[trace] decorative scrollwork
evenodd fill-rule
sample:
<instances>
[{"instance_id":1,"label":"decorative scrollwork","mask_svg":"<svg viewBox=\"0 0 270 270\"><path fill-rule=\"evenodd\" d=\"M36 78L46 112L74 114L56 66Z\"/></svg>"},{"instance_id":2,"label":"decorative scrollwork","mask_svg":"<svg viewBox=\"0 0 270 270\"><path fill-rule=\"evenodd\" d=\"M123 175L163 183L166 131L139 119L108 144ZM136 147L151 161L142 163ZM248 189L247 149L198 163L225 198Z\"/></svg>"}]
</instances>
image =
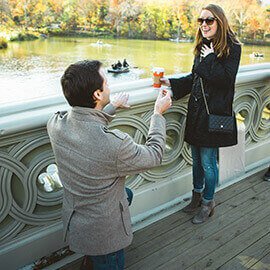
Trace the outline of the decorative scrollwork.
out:
<instances>
[{"instance_id":1,"label":"decorative scrollwork","mask_svg":"<svg viewBox=\"0 0 270 270\"><path fill-rule=\"evenodd\" d=\"M9 138L5 139L7 147L3 147L0 152L0 178L5 180L1 182L0 211L0 242L5 242L13 238L29 227L34 226L38 226L54 222L60 220L61 214L62 191L60 190L51 195L39 189L38 176L46 170L46 167L54 162L54 158L47 133L38 131L34 136L33 133L28 136L18 136L15 141Z\"/></svg>"},{"instance_id":2,"label":"decorative scrollwork","mask_svg":"<svg viewBox=\"0 0 270 270\"><path fill-rule=\"evenodd\" d=\"M186 107L177 103L164 114L166 121L167 138L166 139L166 147L165 152L161 166L135 176L131 176L127 178L127 183L129 187L136 189L148 183L162 181L162 180L180 172L180 171L191 163L191 159L189 154L185 154L190 151L188 149L183 150L184 144L184 130L187 111ZM117 128L129 133L137 143L141 144L145 143L150 123L150 119L153 113L153 109L152 108L147 111L140 114L129 116L121 116L121 114L114 120L110 126L110 128Z\"/></svg>"},{"instance_id":3,"label":"decorative scrollwork","mask_svg":"<svg viewBox=\"0 0 270 270\"><path fill-rule=\"evenodd\" d=\"M269 83L265 85L241 90L236 92L236 96L234 102L234 108L236 113L240 114L240 118L242 118L245 124L246 132L246 145L264 140L270 137L270 121L269 117L270 99L270 88Z\"/></svg>"}]
</instances>

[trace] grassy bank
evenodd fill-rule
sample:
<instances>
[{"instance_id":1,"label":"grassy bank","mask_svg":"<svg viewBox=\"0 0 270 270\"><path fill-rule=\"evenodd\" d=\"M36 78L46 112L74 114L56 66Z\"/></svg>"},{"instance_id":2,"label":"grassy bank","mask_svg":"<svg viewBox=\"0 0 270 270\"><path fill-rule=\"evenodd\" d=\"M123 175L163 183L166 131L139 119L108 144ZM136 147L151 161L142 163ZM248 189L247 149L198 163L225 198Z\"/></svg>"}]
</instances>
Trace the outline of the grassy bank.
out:
<instances>
[{"instance_id":1,"label":"grassy bank","mask_svg":"<svg viewBox=\"0 0 270 270\"><path fill-rule=\"evenodd\" d=\"M1 37L0 38L0 49L6 49L8 46L7 40L5 38Z\"/></svg>"},{"instance_id":2,"label":"grassy bank","mask_svg":"<svg viewBox=\"0 0 270 270\"><path fill-rule=\"evenodd\" d=\"M139 35L135 37L131 38L125 35L120 36L116 36L115 33L107 31L97 31L75 30L62 30L61 28L53 29L45 28L33 29L35 28L27 29L6 29L1 31L1 26L0 30L2 38L0 36L0 48L7 48L7 41L28 41L35 40L39 38L56 37L68 37L101 38L110 38L139 39L143 40L147 39ZM246 39L244 38L240 40L245 44L250 45L270 46L270 39L268 38L260 40L256 39ZM163 38L161 39L155 38L155 40L169 40Z\"/></svg>"},{"instance_id":3,"label":"grassy bank","mask_svg":"<svg viewBox=\"0 0 270 270\"><path fill-rule=\"evenodd\" d=\"M39 33L34 31L35 32L31 31L23 31L21 32L15 33L10 37L10 41L29 41L38 39L40 35Z\"/></svg>"},{"instance_id":4,"label":"grassy bank","mask_svg":"<svg viewBox=\"0 0 270 270\"><path fill-rule=\"evenodd\" d=\"M49 31L47 32L49 36L66 37L93 37L102 38L100 37L109 38L114 38L114 35L110 32L96 32L80 30L68 30L55 29L51 30L47 30Z\"/></svg>"},{"instance_id":5,"label":"grassy bank","mask_svg":"<svg viewBox=\"0 0 270 270\"><path fill-rule=\"evenodd\" d=\"M11 28L4 28L0 26L0 36L4 38L7 42L12 41L29 41L34 40L39 38L41 33L37 30L30 28L32 29L28 29L18 28L17 29Z\"/></svg>"}]
</instances>

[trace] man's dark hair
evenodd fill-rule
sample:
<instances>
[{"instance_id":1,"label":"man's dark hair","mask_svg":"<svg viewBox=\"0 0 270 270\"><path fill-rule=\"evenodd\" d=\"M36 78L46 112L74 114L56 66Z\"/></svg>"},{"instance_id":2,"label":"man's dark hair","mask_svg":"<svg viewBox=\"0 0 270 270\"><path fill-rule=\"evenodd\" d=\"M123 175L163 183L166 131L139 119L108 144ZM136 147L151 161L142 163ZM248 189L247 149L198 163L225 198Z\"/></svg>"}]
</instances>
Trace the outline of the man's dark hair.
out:
<instances>
[{"instance_id":1,"label":"man's dark hair","mask_svg":"<svg viewBox=\"0 0 270 270\"><path fill-rule=\"evenodd\" d=\"M70 65L65 71L65 72L61 78L61 83L63 92L65 97L70 105L71 106L76 106L94 108L95 106L95 101L93 97L93 93L98 89L103 90L103 84L104 78L100 75L99 70L102 64L102 63L97 60L83 60L85 61L80 61Z\"/></svg>"}]
</instances>

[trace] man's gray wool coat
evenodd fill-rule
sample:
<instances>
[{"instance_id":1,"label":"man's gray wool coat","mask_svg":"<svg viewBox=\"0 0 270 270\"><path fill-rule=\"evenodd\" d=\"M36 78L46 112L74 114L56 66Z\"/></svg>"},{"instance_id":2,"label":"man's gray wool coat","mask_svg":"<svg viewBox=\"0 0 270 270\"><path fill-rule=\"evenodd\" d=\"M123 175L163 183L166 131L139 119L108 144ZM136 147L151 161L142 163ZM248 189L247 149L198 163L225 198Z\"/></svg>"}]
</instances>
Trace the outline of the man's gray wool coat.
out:
<instances>
[{"instance_id":1,"label":"man's gray wool coat","mask_svg":"<svg viewBox=\"0 0 270 270\"><path fill-rule=\"evenodd\" d=\"M133 174L137 174L160 164L165 146L165 117L156 114L152 116L147 140L145 145L136 144L129 135L118 130L109 130L107 126L113 117L103 111L81 107L73 107L69 112L59 112L52 116L48 122L47 127L63 187L63 209L62 213L64 236L68 241L71 250L86 255L102 255L111 253L129 246L133 238L127 198L125 191L125 176Z\"/></svg>"}]
</instances>

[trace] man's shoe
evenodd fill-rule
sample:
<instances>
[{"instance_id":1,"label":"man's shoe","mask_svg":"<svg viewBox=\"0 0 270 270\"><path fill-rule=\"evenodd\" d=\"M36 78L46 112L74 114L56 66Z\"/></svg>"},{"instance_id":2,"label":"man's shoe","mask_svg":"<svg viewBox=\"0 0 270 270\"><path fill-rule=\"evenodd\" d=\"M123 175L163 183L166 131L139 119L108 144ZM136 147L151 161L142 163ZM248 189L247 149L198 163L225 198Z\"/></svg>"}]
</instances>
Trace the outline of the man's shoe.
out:
<instances>
[{"instance_id":1,"label":"man's shoe","mask_svg":"<svg viewBox=\"0 0 270 270\"><path fill-rule=\"evenodd\" d=\"M265 174L264 177L265 182L266 181L270 181L270 166L268 170Z\"/></svg>"}]
</instances>

